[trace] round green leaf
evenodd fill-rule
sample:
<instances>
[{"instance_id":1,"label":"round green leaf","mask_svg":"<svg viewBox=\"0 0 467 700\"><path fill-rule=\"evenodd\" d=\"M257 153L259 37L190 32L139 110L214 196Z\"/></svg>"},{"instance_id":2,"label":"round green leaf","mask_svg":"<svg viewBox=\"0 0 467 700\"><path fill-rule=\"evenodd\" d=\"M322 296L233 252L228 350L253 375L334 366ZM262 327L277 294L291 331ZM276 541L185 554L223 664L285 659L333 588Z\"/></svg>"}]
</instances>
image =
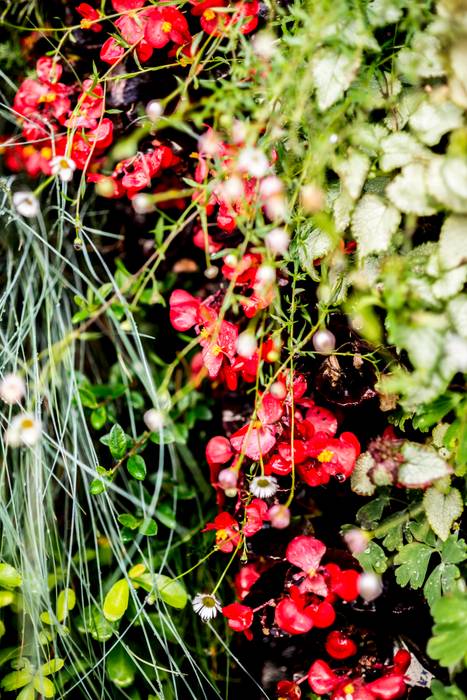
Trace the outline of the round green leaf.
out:
<instances>
[{"instance_id":1,"label":"round green leaf","mask_svg":"<svg viewBox=\"0 0 467 700\"><path fill-rule=\"evenodd\" d=\"M164 602L173 607L181 609L185 607L188 599L187 593L183 585L178 581L172 579L164 575L159 574L155 576L155 583L158 594Z\"/></svg>"},{"instance_id":2,"label":"round green leaf","mask_svg":"<svg viewBox=\"0 0 467 700\"><path fill-rule=\"evenodd\" d=\"M22 582L22 578L20 573L12 566L6 563L0 563L0 585L6 588L14 588L20 586Z\"/></svg>"},{"instance_id":3,"label":"round green leaf","mask_svg":"<svg viewBox=\"0 0 467 700\"><path fill-rule=\"evenodd\" d=\"M103 609L104 616L108 621L113 622L119 620L124 614L128 606L129 598L129 585L126 579L121 579L115 583L105 597Z\"/></svg>"},{"instance_id":4,"label":"round green leaf","mask_svg":"<svg viewBox=\"0 0 467 700\"><path fill-rule=\"evenodd\" d=\"M147 474L146 465L144 459L139 455L132 455L127 462L127 469L130 475L134 478L138 480L143 480Z\"/></svg>"}]
</instances>

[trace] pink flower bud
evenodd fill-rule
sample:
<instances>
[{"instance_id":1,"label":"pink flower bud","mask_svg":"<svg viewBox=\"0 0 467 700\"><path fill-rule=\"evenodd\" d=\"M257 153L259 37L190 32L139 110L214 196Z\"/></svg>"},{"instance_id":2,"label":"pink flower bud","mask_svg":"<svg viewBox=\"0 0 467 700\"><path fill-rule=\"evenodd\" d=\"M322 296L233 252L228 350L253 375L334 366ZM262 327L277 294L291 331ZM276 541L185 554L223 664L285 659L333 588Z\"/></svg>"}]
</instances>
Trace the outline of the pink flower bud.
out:
<instances>
[{"instance_id":1,"label":"pink flower bud","mask_svg":"<svg viewBox=\"0 0 467 700\"><path fill-rule=\"evenodd\" d=\"M229 468L221 470L218 476L218 481L219 485L223 490L236 489L237 484L238 476L237 472Z\"/></svg>"},{"instance_id":2,"label":"pink flower bud","mask_svg":"<svg viewBox=\"0 0 467 700\"><path fill-rule=\"evenodd\" d=\"M269 509L268 513L269 517L272 527L279 529L284 529L289 526L291 517L290 510L285 506L280 504L276 504Z\"/></svg>"},{"instance_id":3,"label":"pink flower bud","mask_svg":"<svg viewBox=\"0 0 467 700\"><path fill-rule=\"evenodd\" d=\"M349 550L353 554L357 554L363 552L367 548L369 539L367 533L360 529L355 528L350 530L344 534L343 538Z\"/></svg>"}]
</instances>

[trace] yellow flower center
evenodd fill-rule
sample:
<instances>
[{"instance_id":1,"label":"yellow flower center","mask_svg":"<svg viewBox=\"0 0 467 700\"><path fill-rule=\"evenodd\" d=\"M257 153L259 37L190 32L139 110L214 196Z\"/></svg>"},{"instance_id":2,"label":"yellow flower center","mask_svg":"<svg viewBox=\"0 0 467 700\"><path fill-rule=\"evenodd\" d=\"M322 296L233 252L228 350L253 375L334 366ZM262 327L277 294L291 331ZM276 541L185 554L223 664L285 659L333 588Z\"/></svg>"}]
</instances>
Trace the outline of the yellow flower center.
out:
<instances>
[{"instance_id":1,"label":"yellow flower center","mask_svg":"<svg viewBox=\"0 0 467 700\"><path fill-rule=\"evenodd\" d=\"M48 160L52 157L52 151L50 147L43 147L40 152L40 155L44 158Z\"/></svg>"},{"instance_id":2,"label":"yellow flower center","mask_svg":"<svg viewBox=\"0 0 467 700\"><path fill-rule=\"evenodd\" d=\"M222 348L217 344L215 344L212 349L212 353L214 356L218 356L221 352L222 354Z\"/></svg>"},{"instance_id":3,"label":"yellow flower center","mask_svg":"<svg viewBox=\"0 0 467 700\"><path fill-rule=\"evenodd\" d=\"M355 689L352 683L348 683L343 689L345 694L348 695L352 696L353 692L354 694Z\"/></svg>"},{"instance_id":4,"label":"yellow flower center","mask_svg":"<svg viewBox=\"0 0 467 700\"><path fill-rule=\"evenodd\" d=\"M22 430L23 429L29 429L33 427L34 427L34 421L29 418L24 418L21 423Z\"/></svg>"},{"instance_id":5,"label":"yellow flower center","mask_svg":"<svg viewBox=\"0 0 467 700\"><path fill-rule=\"evenodd\" d=\"M202 328L200 332L201 337L204 339L208 339L210 335L208 330L206 328Z\"/></svg>"},{"instance_id":6,"label":"yellow flower center","mask_svg":"<svg viewBox=\"0 0 467 700\"><path fill-rule=\"evenodd\" d=\"M91 20L83 18L80 23L80 27L83 29L89 29L92 25L92 24Z\"/></svg>"},{"instance_id":7,"label":"yellow flower center","mask_svg":"<svg viewBox=\"0 0 467 700\"><path fill-rule=\"evenodd\" d=\"M34 155L36 152L36 150L34 146L30 145L24 147L23 152L24 156L28 157Z\"/></svg>"},{"instance_id":8,"label":"yellow flower center","mask_svg":"<svg viewBox=\"0 0 467 700\"><path fill-rule=\"evenodd\" d=\"M169 33L172 29L172 25L170 22L164 21L162 24L162 31L165 33Z\"/></svg>"},{"instance_id":9,"label":"yellow flower center","mask_svg":"<svg viewBox=\"0 0 467 700\"><path fill-rule=\"evenodd\" d=\"M203 16L205 20L210 21L214 19L216 15L215 16L215 12L211 9L207 9L203 14Z\"/></svg>"},{"instance_id":10,"label":"yellow flower center","mask_svg":"<svg viewBox=\"0 0 467 700\"><path fill-rule=\"evenodd\" d=\"M225 529L221 529L216 532L216 541L218 542L222 542L228 539L229 535L228 533Z\"/></svg>"},{"instance_id":11,"label":"yellow flower center","mask_svg":"<svg viewBox=\"0 0 467 700\"><path fill-rule=\"evenodd\" d=\"M333 452L330 450L325 449L318 455L317 459L322 463L328 463L332 460L333 456Z\"/></svg>"},{"instance_id":12,"label":"yellow flower center","mask_svg":"<svg viewBox=\"0 0 467 700\"><path fill-rule=\"evenodd\" d=\"M39 103L49 103L54 102L57 96L55 92L51 91L39 97Z\"/></svg>"}]
</instances>

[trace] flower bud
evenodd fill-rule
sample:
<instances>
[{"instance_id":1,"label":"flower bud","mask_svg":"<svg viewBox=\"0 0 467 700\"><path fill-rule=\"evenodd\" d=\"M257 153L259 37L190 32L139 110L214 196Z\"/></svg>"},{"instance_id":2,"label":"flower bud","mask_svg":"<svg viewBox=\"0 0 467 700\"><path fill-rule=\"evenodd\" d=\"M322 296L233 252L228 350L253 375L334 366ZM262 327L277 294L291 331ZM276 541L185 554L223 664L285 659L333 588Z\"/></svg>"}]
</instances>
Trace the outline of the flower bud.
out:
<instances>
[{"instance_id":1,"label":"flower bud","mask_svg":"<svg viewBox=\"0 0 467 700\"><path fill-rule=\"evenodd\" d=\"M23 190L13 193L13 203L18 213L26 218L32 218L36 217L40 210L38 198L31 192Z\"/></svg>"},{"instance_id":2,"label":"flower bud","mask_svg":"<svg viewBox=\"0 0 467 700\"><path fill-rule=\"evenodd\" d=\"M226 491L232 489L236 489L238 478L238 473L234 469L227 468L220 471L218 477L218 483L221 488Z\"/></svg>"},{"instance_id":3,"label":"flower bud","mask_svg":"<svg viewBox=\"0 0 467 700\"><path fill-rule=\"evenodd\" d=\"M369 602L374 600L380 596L383 590L382 578L371 572L366 572L361 574L360 574L357 585L359 594L365 601Z\"/></svg>"},{"instance_id":4,"label":"flower bud","mask_svg":"<svg viewBox=\"0 0 467 700\"><path fill-rule=\"evenodd\" d=\"M0 383L0 399L10 405L20 402L25 394L26 390L25 384L23 380L20 376L11 373L4 376Z\"/></svg>"},{"instance_id":5,"label":"flower bud","mask_svg":"<svg viewBox=\"0 0 467 700\"><path fill-rule=\"evenodd\" d=\"M158 432L163 428L164 424L164 417L162 413L157 408L152 408L145 412L143 419L148 429L152 432Z\"/></svg>"},{"instance_id":6,"label":"flower bud","mask_svg":"<svg viewBox=\"0 0 467 700\"><path fill-rule=\"evenodd\" d=\"M276 381L271 385L270 392L274 397L281 400L285 398L287 394L287 389L285 383L281 381Z\"/></svg>"},{"instance_id":7,"label":"flower bud","mask_svg":"<svg viewBox=\"0 0 467 700\"><path fill-rule=\"evenodd\" d=\"M163 114L163 107L161 103L157 100L151 100L146 107L146 114L148 118L149 118L151 122L156 123Z\"/></svg>"},{"instance_id":8,"label":"flower bud","mask_svg":"<svg viewBox=\"0 0 467 700\"><path fill-rule=\"evenodd\" d=\"M368 534L364 531L358 528L354 528L346 532L343 536L343 538L349 550L353 554L357 554L363 552L367 548L369 539Z\"/></svg>"},{"instance_id":9,"label":"flower bud","mask_svg":"<svg viewBox=\"0 0 467 700\"><path fill-rule=\"evenodd\" d=\"M247 330L239 334L236 346L238 355L245 358L250 358L255 352L257 348L257 342L255 337L253 333Z\"/></svg>"},{"instance_id":10,"label":"flower bud","mask_svg":"<svg viewBox=\"0 0 467 700\"><path fill-rule=\"evenodd\" d=\"M290 523L291 516L289 508L285 506L280 504L276 504L269 509L268 513L272 527L279 529L284 529L288 527Z\"/></svg>"},{"instance_id":11,"label":"flower bud","mask_svg":"<svg viewBox=\"0 0 467 700\"><path fill-rule=\"evenodd\" d=\"M131 203L135 212L135 213L143 215L155 211L155 206L150 195L143 193L138 193L132 198Z\"/></svg>"},{"instance_id":12,"label":"flower bud","mask_svg":"<svg viewBox=\"0 0 467 700\"><path fill-rule=\"evenodd\" d=\"M278 255L283 255L287 252L290 241L290 237L284 228L275 228L266 234L266 246L270 249L273 254Z\"/></svg>"},{"instance_id":13,"label":"flower bud","mask_svg":"<svg viewBox=\"0 0 467 700\"><path fill-rule=\"evenodd\" d=\"M329 354L333 352L335 348L336 343L336 339L333 333L327 329L323 329L318 331L313 335L312 342L315 349L317 353L324 354Z\"/></svg>"},{"instance_id":14,"label":"flower bud","mask_svg":"<svg viewBox=\"0 0 467 700\"><path fill-rule=\"evenodd\" d=\"M325 196L323 190L318 186L312 183L302 186L300 193L300 202L306 213L313 214L319 212L325 207Z\"/></svg>"}]
</instances>

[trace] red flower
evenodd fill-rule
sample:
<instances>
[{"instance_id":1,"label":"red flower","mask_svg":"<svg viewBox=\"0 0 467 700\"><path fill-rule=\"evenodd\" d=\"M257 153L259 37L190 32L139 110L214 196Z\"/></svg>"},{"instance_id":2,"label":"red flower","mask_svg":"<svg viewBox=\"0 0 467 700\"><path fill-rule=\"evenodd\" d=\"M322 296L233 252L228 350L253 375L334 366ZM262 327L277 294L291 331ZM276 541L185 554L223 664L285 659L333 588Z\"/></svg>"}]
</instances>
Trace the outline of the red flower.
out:
<instances>
[{"instance_id":1,"label":"red flower","mask_svg":"<svg viewBox=\"0 0 467 700\"><path fill-rule=\"evenodd\" d=\"M222 614L227 618L229 627L233 630L239 632L245 632L247 637L251 639L252 637L251 632L248 631L252 624L254 617L253 610L249 607L237 602L235 602L222 608Z\"/></svg>"},{"instance_id":2,"label":"red flower","mask_svg":"<svg viewBox=\"0 0 467 700\"><path fill-rule=\"evenodd\" d=\"M203 531L216 530L216 545L218 546L219 550L225 553L230 553L235 549L241 540L241 536L239 532L239 526L237 522L229 513L224 511L218 514L212 523L207 524Z\"/></svg>"},{"instance_id":3,"label":"red flower","mask_svg":"<svg viewBox=\"0 0 467 700\"><path fill-rule=\"evenodd\" d=\"M199 322L199 313L200 301L189 293L181 289L177 289L172 292L169 300L170 314L170 321L175 330L180 331L185 331L191 328Z\"/></svg>"},{"instance_id":4,"label":"red flower","mask_svg":"<svg viewBox=\"0 0 467 700\"><path fill-rule=\"evenodd\" d=\"M83 18L80 23L81 28L85 30L89 29L94 32L98 32L102 31L102 25L96 21L101 17L101 13L93 7L87 3L82 2L76 8L77 13Z\"/></svg>"},{"instance_id":5,"label":"red flower","mask_svg":"<svg viewBox=\"0 0 467 700\"><path fill-rule=\"evenodd\" d=\"M174 7L170 6L150 8L146 13L147 21L144 36L149 45L155 48L163 48L171 41L177 45L183 45L191 42L191 36L189 31L188 24L183 14Z\"/></svg>"},{"instance_id":6,"label":"red flower","mask_svg":"<svg viewBox=\"0 0 467 700\"><path fill-rule=\"evenodd\" d=\"M308 443L307 448L309 456L315 458L322 466L325 472L332 476L338 475L347 478L352 472L357 458L360 453L360 446L355 436L351 433L343 432L339 438L335 438L329 437L323 433L317 433Z\"/></svg>"},{"instance_id":7,"label":"red flower","mask_svg":"<svg viewBox=\"0 0 467 700\"><path fill-rule=\"evenodd\" d=\"M311 666L308 672L308 683L315 694L322 695L330 693L337 687L341 680L334 672L325 661L320 660L316 660Z\"/></svg>"},{"instance_id":8,"label":"red flower","mask_svg":"<svg viewBox=\"0 0 467 700\"><path fill-rule=\"evenodd\" d=\"M312 592L322 596L327 596L328 588L324 576L318 572L320 562L326 551L326 546L316 538L307 536L297 536L289 544L286 551L286 558L290 563L299 568L306 574L305 580L300 584L300 592Z\"/></svg>"},{"instance_id":9,"label":"red flower","mask_svg":"<svg viewBox=\"0 0 467 700\"><path fill-rule=\"evenodd\" d=\"M404 695L407 687L403 675L392 673L367 684L365 688L372 693L373 697L379 700L393 700Z\"/></svg>"},{"instance_id":10,"label":"red flower","mask_svg":"<svg viewBox=\"0 0 467 700\"><path fill-rule=\"evenodd\" d=\"M302 696L301 691L299 685L292 681L282 680L277 683L277 697L281 700L300 700Z\"/></svg>"},{"instance_id":11,"label":"red flower","mask_svg":"<svg viewBox=\"0 0 467 700\"><path fill-rule=\"evenodd\" d=\"M243 34L247 34L255 29L258 23L257 15L259 10L259 3L255 0L252 2L238 2L234 5L235 9L233 13L222 9L228 7L226 0L205 0L201 2L190 0L194 5L192 12L193 15L201 17L200 23L204 31L210 35L221 36L232 26L238 25L238 27Z\"/></svg>"},{"instance_id":12,"label":"red flower","mask_svg":"<svg viewBox=\"0 0 467 700\"><path fill-rule=\"evenodd\" d=\"M312 628L314 624L314 611L312 606L307 605L307 596L300 593L297 587L292 586L290 592L290 596L285 596L278 604L275 611L275 623L285 632L292 634L303 634L309 632Z\"/></svg>"},{"instance_id":13,"label":"red flower","mask_svg":"<svg viewBox=\"0 0 467 700\"><path fill-rule=\"evenodd\" d=\"M123 57L125 50L123 46L117 42L117 40L113 37L109 37L104 43L101 48L100 52L100 56L101 60L111 65L113 65L119 61Z\"/></svg>"},{"instance_id":14,"label":"red flower","mask_svg":"<svg viewBox=\"0 0 467 700\"><path fill-rule=\"evenodd\" d=\"M219 326L218 322L204 327L201 331L200 343L203 348L202 353L204 365L207 369L210 378L215 378L218 374L226 358L232 360L236 353L236 343L238 335L238 327L227 321L221 321Z\"/></svg>"},{"instance_id":15,"label":"red flower","mask_svg":"<svg viewBox=\"0 0 467 700\"><path fill-rule=\"evenodd\" d=\"M229 441L226 437L220 436L212 437L207 444L205 453L208 463L220 465L227 463L233 455L233 451Z\"/></svg>"},{"instance_id":16,"label":"red flower","mask_svg":"<svg viewBox=\"0 0 467 700\"><path fill-rule=\"evenodd\" d=\"M98 84L95 85L92 80L87 79L83 81L83 90L72 113L65 123L67 127L75 128L82 127L94 129L98 124L103 115L105 106L104 101L104 92L102 86Z\"/></svg>"},{"instance_id":17,"label":"red flower","mask_svg":"<svg viewBox=\"0 0 467 700\"><path fill-rule=\"evenodd\" d=\"M236 451L246 455L251 459L257 461L260 456L269 452L276 443L275 428L272 426L280 420L283 411L282 402L268 393L261 396L261 403L257 413L259 419L244 426L233 434L230 439L232 445Z\"/></svg>"},{"instance_id":18,"label":"red flower","mask_svg":"<svg viewBox=\"0 0 467 700\"><path fill-rule=\"evenodd\" d=\"M245 508L246 521L243 527L243 534L247 537L253 536L262 529L263 522L268 519L268 505L261 499L255 498Z\"/></svg>"},{"instance_id":19,"label":"red flower","mask_svg":"<svg viewBox=\"0 0 467 700\"><path fill-rule=\"evenodd\" d=\"M312 424L316 433L322 432L329 437L333 437L337 431L338 424L336 418L332 412L325 408L320 407L316 405L314 405L308 409L306 413L306 420Z\"/></svg>"},{"instance_id":20,"label":"red flower","mask_svg":"<svg viewBox=\"0 0 467 700\"><path fill-rule=\"evenodd\" d=\"M146 0L112 0L112 5L116 13L121 13L132 10L138 9L144 6Z\"/></svg>"},{"instance_id":21,"label":"red flower","mask_svg":"<svg viewBox=\"0 0 467 700\"><path fill-rule=\"evenodd\" d=\"M241 600L247 597L251 588L261 576L256 563L248 563L240 568L234 579L236 595Z\"/></svg>"},{"instance_id":22,"label":"red flower","mask_svg":"<svg viewBox=\"0 0 467 700\"><path fill-rule=\"evenodd\" d=\"M347 602L355 601L358 596L358 580L360 575L355 569L341 570L339 566L333 563L329 563L324 567L330 576L330 580L328 584L331 592Z\"/></svg>"},{"instance_id":23,"label":"red flower","mask_svg":"<svg viewBox=\"0 0 467 700\"><path fill-rule=\"evenodd\" d=\"M341 631L335 630L329 633L326 639L325 646L326 652L334 659L342 660L354 655L357 653L357 646L354 641Z\"/></svg>"}]
</instances>

